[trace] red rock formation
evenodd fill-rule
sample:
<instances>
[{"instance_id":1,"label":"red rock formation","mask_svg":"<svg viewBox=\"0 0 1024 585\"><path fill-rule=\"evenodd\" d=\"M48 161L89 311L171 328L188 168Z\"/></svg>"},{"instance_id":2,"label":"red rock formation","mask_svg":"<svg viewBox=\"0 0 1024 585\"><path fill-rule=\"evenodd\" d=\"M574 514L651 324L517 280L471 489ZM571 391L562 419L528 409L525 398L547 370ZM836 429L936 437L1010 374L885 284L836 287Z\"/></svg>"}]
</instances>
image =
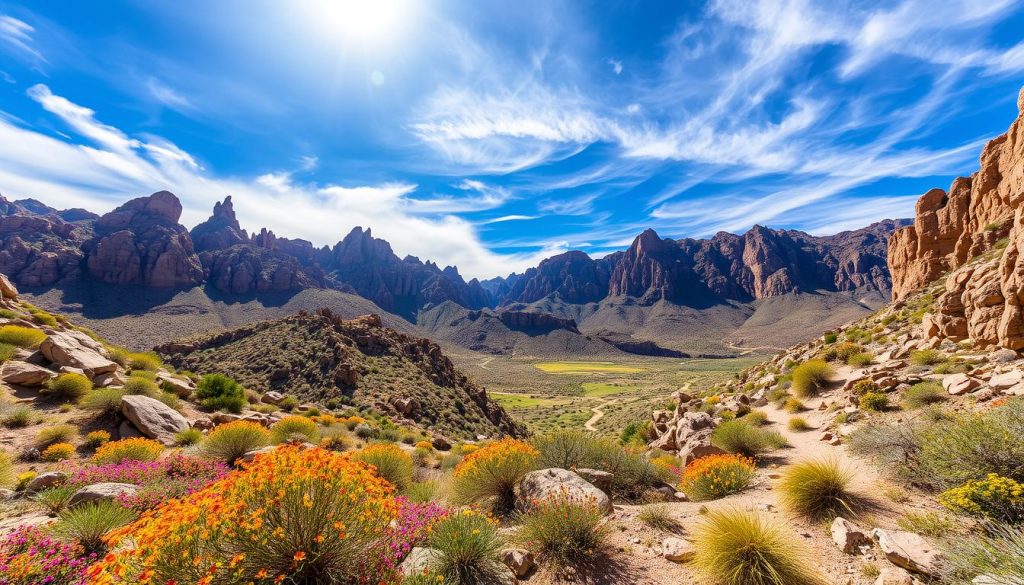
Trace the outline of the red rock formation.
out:
<instances>
[{"instance_id":1,"label":"red rock formation","mask_svg":"<svg viewBox=\"0 0 1024 585\"><path fill-rule=\"evenodd\" d=\"M1024 196L1024 93L1023 89L1017 102L1021 117L1014 121L1007 132L989 142L982 152L979 171L970 177L956 179L947 193L937 189L928 192L918 202L914 225L900 230L893 236L888 255L894 286L894 297L899 298L947 274L944 289L935 302L934 312L925 319L925 334L958 340L969 338L979 345L998 345L1013 349L1024 349L1024 295L1024 263L1019 255L1024 243L1024 223L1021 218Z\"/></svg>"}]
</instances>

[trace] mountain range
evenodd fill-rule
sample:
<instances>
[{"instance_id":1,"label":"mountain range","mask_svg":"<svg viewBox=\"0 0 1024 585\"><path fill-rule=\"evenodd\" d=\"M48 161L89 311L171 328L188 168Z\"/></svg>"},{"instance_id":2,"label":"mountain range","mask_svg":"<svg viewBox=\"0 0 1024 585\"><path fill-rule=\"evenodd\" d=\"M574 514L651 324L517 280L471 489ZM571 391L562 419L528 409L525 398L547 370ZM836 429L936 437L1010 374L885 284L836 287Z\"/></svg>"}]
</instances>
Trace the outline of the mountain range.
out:
<instances>
[{"instance_id":1,"label":"mountain range","mask_svg":"<svg viewBox=\"0 0 1024 585\"><path fill-rule=\"evenodd\" d=\"M129 201L103 216L79 209L58 210L32 199L13 201L0 198L0 272L47 305L56 301L44 291L127 286L150 290L169 301L172 292L200 288L205 296L233 303L292 297L312 290L328 294L333 306L358 296L409 325L415 325L439 339L476 350L499 353L626 352L672 355L682 350L722 350L722 338L783 344L791 340L784 335L764 335L767 330L792 331L792 327L774 327L778 319L792 319L791 326L825 328L871 309L888 300L892 284L886 262L889 235L909 221L888 220L828 237L756 226L742 235L721 232L709 239L666 239L649 229L638 235L628 249L596 259L576 250L557 255L522 273L483 281L464 279L455 268L412 257L398 258L387 241L374 237L369 229L355 228L333 246L317 247L307 240L283 238L266 229L250 233L240 226L231 196L216 204L209 219L189 230L179 222L183 206L173 193L162 191ZM773 306L771 321L756 318L761 305ZM62 297L58 309L75 312L75 307ZM151 345L168 339L149 335L144 343ZM281 316L252 311L252 318ZM78 309L88 317L88 306Z\"/></svg>"}]
</instances>

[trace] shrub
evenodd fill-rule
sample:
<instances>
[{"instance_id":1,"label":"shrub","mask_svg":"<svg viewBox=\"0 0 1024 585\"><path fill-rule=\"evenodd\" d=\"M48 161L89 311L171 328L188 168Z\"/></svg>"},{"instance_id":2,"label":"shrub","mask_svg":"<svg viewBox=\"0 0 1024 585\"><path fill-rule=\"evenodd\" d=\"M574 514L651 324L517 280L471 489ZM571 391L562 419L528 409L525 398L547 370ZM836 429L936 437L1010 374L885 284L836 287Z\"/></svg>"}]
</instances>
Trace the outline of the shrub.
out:
<instances>
[{"instance_id":1,"label":"shrub","mask_svg":"<svg viewBox=\"0 0 1024 585\"><path fill-rule=\"evenodd\" d=\"M781 499L790 510L813 519L829 519L838 515L859 513L864 507L865 500L851 491L850 485L853 479L853 472L833 459L819 459L800 462L793 465L784 472L779 484L782 494Z\"/></svg>"},{"instance_id":2,"label":"shrub","mask_svg":"<svg viewBox=\"0 0 1024 585\"><path fill-rule=\"evenodd\" d=\"M122 388L113 388L107 387L93 390L84 397L81 402L81 406L85 409L97 412L101 416L105 415L109 416L114 414L120 412L122 399L128 392Z\"/></svg>"},{"instance_id":3,"label":"shrub","mask_svg":"<svg viewBox=\"0 0 1024 585\"><path fill-rule=\"evenodd\" d=\"M78 436L78 432L75 426L68 424L59 424L46 427L40 430L37 435L36 446L42 449L56 443L69 443Z\"/></svg>"},{"instance_id":4,"label":"shrub","mask_svg":"<svg viewBox=\"0 0 1024 585\"><path fill-rule=\"evenodd\" d=\"M31 481L37 477L37 473L30 470L17 475L15 486L15 491L23 491Z\"/></svg>"},{"instance_id":5,"label":"shrub","mask_svg":"<svg viewBox=\"0 0 1024 585\"><path fill-rule=\"evenodd\" d=\"M986 534L973 535L969 538L950 539L942 552L951 582L969 582L978 575L988 575L993 577L992 582L1011 584L1024 582L1024 526L996 525L988 525Z\"/></svg>"},{"instance_id":6,"label":"shrub","mask_svg":"<svg viewBox=\"0 0 1024 585\"><path fill-rule=\"evenodd\" d=\"M66 507L74 493L79 489L78 486L67 484L43 490L32 496L33 501L43 506L52 514L58 513Z\"/></svg>"},{"instance_id":7,"label":"shrub","mask_svg":"<svg viewBox=\"0 0 1024 585\"><path fill-rule=\"evenodd\" d=\"M824 343L831 344L835 343L838 339L838 334L833 332L829 332L824 335L823 338Z\"/></svg>"},{"instance_id":8,"label":"shrub","mask_svg":"<svg viewBox=\"0 0 1024 585\"><path fill-rule=\"evenodd\" d=\"M945 360L945 356L937 350L930 349L912 351L910 357L910 362L915 365L924 366L928 366L941 363Z\"/></svg>"},{"instance_id":9,"label":"shrub","mask_svg":"<svg viewBox=\"0 0 1024 585\"><path fill-rule=\"evenodd\" d=\"M439 557L433 568L442 577L445 584L464 585L471 585L500 582L498 577L508 571L498 557L503 542L497 531L497 524L485 516L470 510L463 510L439 521L432 529L428 541L429 547L439 550Z\"/></svg>"},{"instance_id":10,"label":"shrub","mask_svg":"<svg viewBox=\"0 0 1024 585\"><path fill-rule=\"evenodd\" d=\"M798 397L806 397L815 396L820 393L824 386L833 374L832 368L824 360L810 360L792 369L792 389Z\"/></svg>"},{"instance_id":11,"label":"shrub","mask_svg":"<svg viewBox=\"0 0 1024 585\"><path fill-rule=\"evenodd\" d=\"M403 493L410 502L419 503L426 503L434 500L440 487L436 481L411 482L406 488Z\"/></svg>"},{"instance_id":12,"label":"shrub","mask_svg":"<svg viewBox=\"0 0 1024 585\"><path fill-rule=\"evenodd\" d=\"M647 526L659 530L667 532L678 532L682 529L681 525L673 516L669 507L664 504L650 504L642 507L640 511L637 515L637 519Z\"/></svg>"},{"instance_id":13,"label":"shrub","mask_svg":"<svg viewBox=\"0 0 1024 585\"><path fill-rule=\"evenodd\" d=\"M769 431L753 426L742 420L725 421L713 430L711 437L711 441L713 445L730 453L739 454L750 457L763 453L776 447L785 445L784 438L780 443L779 438Z\"/></svg>"},{"instance_id":14,"label":"shrub","mask_svg":"<svg viewBox=\"0 0 1024 585\"><path fill-rule=\"evenodd\" d=\"M92 457L92 461L97 464L112 463L120 463L126 461L152 461L159 457L164 448L162 444L154 440L143 438L130 438L105 443L98 448Z\"/></svg>"},{"instance_id":15,"label":"shrub","mask_svg":"<svg viewBox=\"0 0 1024 585\"><path fill-rule=\"evenodd\" d=\"M693 540L695 555L691 565L709 582L718 585L818 585L824 582L809 567L804 549L798 543L787 537L783 529L763 519L759 515L738 510L726 511L708 511L704 521L696 530Z\"/></svg>"},{"instance_id":16,"label":"shrub","mask_svg":"<svg viewBox=\"0 0 1024 585\"><path fill-rule=\"evenodd\" d=\"M89 378L82 374L74 373L65 373L58 376L47 383L45 393L61 399L76 402L87 394L93 389L93 385Z\"/></svg>"},{"instance_id":17,"label":"shrub","mask_svg":"<svg viewBox=\"0 0 1024 585\"><path fill-rule=\"evenodd\" d=\"M852 388L853 394L859 396L869 392L877 392L879 389L875 383L868 379L864 379L856 382Z\"/></svg>"},{"instance_id":18,"label":"shrub","mask_svg":"<svg viewBox=\"0 0 1024 585\"><path fill-rule=\"evenodd\" d=\"M36 416L34 409L27 405L17 405L12 407L4 409L0 415L0 419L5 427L13 429L26 427L32 423Z\"/></svg>"},{"instance_id":19,"label":"shrub","mask_svg":"<svg viewBox=\"0 0 1024 585\"><path fill-rule=\"evenodd\" d=\"M55 533L69 540L76 541L80 544L86 553L101 553L105 551L105 546L102 539L104 535L131 522L135 519L135 513L111 501L100 501L87 503L61 512L59 516L59 521L54 528Z\"/></svg>"},{"instance_id":20,"label":"shrub","mask_svg":"<svg viewBox=\"0 0 1024 585\"><path fill-rule=\"evenodd\" d=\"M55 316L47 312L37 309L30 310L30 314L35 322L50 327L55 327L57 324L57 320Z\"/></svg>"},{"instance_id":21,"label":"shrub","mask_svg":"<svg viewBox=\"0 0 1024 585\"><path fill-rule=\"evenodd\" d=\"M331 432L329 433L323 433L323 437L320 442L320 446L326 449L339 452L347 451L349 449L353 446L352 442L345 434L338 432Z\"/></svg>"},{"instance_id":22,"label":"shrub","mask_svg":"<svg viewBox=\"0 0 1024 585\"><path fill-rule=\"evenodd\" d=\"M859 401L859 406L862 410L872 412L880 412L886 410L889 405L888 395L881 392L868 392L860 396Z\"/></svg>"},{"instance_id":23,"label":"shrub","mask_svg":"<svg viewBox=\"0 0 1024 585\"><path fill-rule=\"evenodd\" d=\"M143 395L151 397L155 397L160 394L160 389L156 382L147 379L143 377L135 376L130 376L123 386L124 392L131 395Z\"/></svg>"},{"instance_id":24,"label":"shrub","mask_svg":"<svg viewBox=\"0 0 1024 585\"><path fill-rule=\"evenodd\" d=\"M276 444L294 440L305 441L315 443L319 441L319 432L315 421L307 417L295 415L291 415L283 418L271 426L272 441Z\"/></svg>"},{"instance_id":25,"label":"shrub","mask_svg":"<svg viewBox=\"0 0 1024 585\"><path fill-rule=\"evenodd\" d=\"M9 487L15 480L13 469L14 464L11 455L5 451L0 450L0 487Z\"/></svg>"},{"instance_id":26,"label":"shrub","mask_svg":"<svg viewBox=\"0 0 1024 585\"><path fill-rule=\"evenodd\" d=\"M235 421L230 423L219 425L210 432L201 447L202 452L207 456L216 458L229 464L233 464L243 455L248 452L268 445L271 440L271 433L259 424L251 421Z\"/></svg>"},{"instance_id":27,"label":"shrub","mask_svg":"<svg viewBox=\"0 0 1024 585\"><path fill-rule=\"evenodd\" d=\"M328 451L287 445L258 457L243 470L231 474L186 498L171 500L134 523L107 535L111 551L92 568L97 582L125 585L139 582L142 572L152 576L152 582L269 582L286 579L293 583L354 583L368 575L384 583L395 579L393 568L378 562L389 538L389 525L397 516L397 503L390 496L391 487L362 464Z\"/></svg>"},{"instance_id":28,"label":"shrub","mask_svg":"<svg viewBox=\"0 0 1024 585\"><path fill-rule=\"evenodd\" d=\"M85 446L90 449L95 449L107 442L112 438L109 432L102 430L96 430L98 431L93 431L87 434L85 440Z\"/></svg>"},{"instance_id":29,"label":"shrub","mask_svg":"<svg viewBox=\"0 0 1024 585\"><path fill-rule=\"evenodd\" d=\"M215 374L204 375L197 385L195 396L204 408L215 410L223 409L236 413L240 413L246 403L245 392L241 385L231 378L222 374Z\"/></svg>"},{"instance_id":30,"label":"shrub","mask_svg":"<svg viewBox=\"0 0 1024 585\"><path fill-rule=\"evenodd\" d=\"M458 499L464 502L477 502L488 499L492 501L494 509L501 513L510 511L514 504L513 488L526 473L534 469L539 454L537 450L529 444L515 439L505 439L491 443L464 457L453 471L453 488Z\"/></svg>"},{"instance_id":31,"label":"shrub","mask_svg":"<svg viewBox=\"0 0 1024 585\"><path fill-rule=\"evenodd\" d=\"M597 437L591 434L577 431L559 431L535 437L531 442L538 453L537 468L557 467L566 469L581 468L591 468L612 473L613 477L609 490L611 496L632 499L639 498L646 489L661 479L660 472L638 451L621 446L613 440Z\"/></svg>"},{"instance_id":32,"label":"shrub","mask_svg":"<svg viewBox=\"0 0 1024 585\"><path fill-rule=\"evenodd\" d=\"M860 352L849 356L846 360L847 364L854 367L865 367L869 365L873 362L874 358L873 354L869 352Z\"/></svg>"},{"instance_id":33,"label":"shrub","mask_svg":"<svg viewBox=\"0 0 1024 585\"><path fill-rule=\"evenodd\" d=\"M920 479L941 490L959 486L969 481L982 479L992 473L1024 483L1024 443L1019 438L1024 435L1024 401L1017 399L995 408L981 412L962 415L949 420L942 420L925 427L920 437L919 450L915 458L915 467Z\"/></svg>"},{"instance_id":34,"label":"shrub","mask_svg":"<svg viewBox=\"0 0 1024 585\"><path fill-rule=\"evenodd\" d=\"M544 558L558 565L572 565L582 562L600 552L609 534L609 527L604 521L604 511L597 506L595 502L580 502L565 496L558 496L541 501L532 507L530 511L521 518L522 525L517 535L525 544Z\"/></svg>"},{"instance_id":35,"label":"shrub","mask_svg":"<svg viewBox=\"0 0 1024 585\"><path fill-rule=\"evenodd\" d=\"M804 417L795 416L790 418L787 424L787 428L791 431L798 432L804 432L812 429L812 427Z\"/></svg>"},{"instance_id":36,"label":"shrub","mask_svg":"<svg viewBox=\"0 0 1024 585\"><path fill-rule=\"evenodd\" d=\"M127 365L134 371L141 370L155 372L161 367L162 361L156 353L152 352L144 352L142 353L132 353L128 354Z\"/></svg>"},{"instance_id":37,"label":"shrub","mask_svg":"<svg viewBox=\"0 0 1024 585\"><path fill-rule=\"evenodd\" d=\"M67 443L54 443L42 451L41 456L42 460L49 462L60 462L74 457L76 451L74 445Z\"/></svg>"},{"instance_id":38,"label":"shrub","mask_svg":"<svg viewBox=\"0 0 1024 585\"><path fill-rule=\"evenodd\" d=\"M680 484L680 489L692 501L704 501L717 499L743 490L748 486L755 473L755 465L751 459L732 454L719 454L698 458L686 466Z\"/></svg>"},{"instance_id":39,"label":"shrub","mask_svg":"<svg viewBox=\"0 0 1024 585\"><path fill-rule=\"evenodd\" d=\"M48 336L40 330L28 327L13 325L0 326L0 343L3 343L24 348L33 348L38 347L41 342Z\"/></svg>"},{"instance_id":40,"label":"shrub","mask_svg":"<svg viewBox=\"0 0 1024 585\"><path fill-rule=\"evenodd\" d=\"M650 421L635 421L628 423L620 434L619 440L624 445L629 445L646 446L648 436L650 431L651 425Z\"/></svg>"},{"instance_id":41,"label":"shrub","mask_svg":"<svg viewBox=\"0 0 1024 585\"><path fill-rule=\"evenodd\" d=\"M950 489L940 494L939 500L946 508L958 513L1008 523L1018 523L1024 521L1024 485L1012 479L1003 477L993 473L981 480L970 481L959 487Z\"/></svg>"},{"instance_id":42,"label":"shrub","mask_svg":"<svg viewBox=\"0 0 1024 585\"><path fill-rule=\"evenodd\" d=\"M368 446L355 454L352 458L372 466L380 476L400 490L406 488L412 480L414 469L412 458L398 446L393 444L379 443Z\"/></svg>"},{"instance_id":43,"label":"shrub","mask_svg":"<svg viewBox=\"0 0 1024 585\"><path fill-rule=\"evenodd\" d=\"M417 449L423 448L429 451L433 451L433 444L429 441L419 441L414 444Z\"/></svg>"},{"instance_id":44,"label":"shrub","mask_svg":"<svg viewBox=\"0 0 1024 585\"><path fill-rule=\"evenodd\" d=\"M203 438L202 432L196 428L189 428L175 434L174 439L175 445L184 447L187 446L191 446L199 443Z\"/></svg>"},{"instance_id":45,"label":"shrub","mask_svg":"<svg viewBox=\"0 0 1024 585\"><path fill-rule=\"evenodd\" d=\"M754 426L762 426L768 423L768 415L762 410L753 410L742 418L745 422Z\"/></svg>"},{"instance_id":46,"label":"shrub","mask_svg":"<svg viewBox=\"0 0 1024 585\"><path fill-rule=\"evenodd\" d=\"M3 570L0 583L12 585L84 585L87 581L87 568L95 560L95 556L86 554L80 546L74 543L66 543L52 537L46 529L30 526L22 526L6 536L0 537L0 566Z\"/></svg>"},{"instance_id":47,"label":"shrub","mask_svg":"<svg viewBox=\"0 0 1024 585\"><path fill-rule=\"evenodd\" d=\"M958 522L944 515L926 511L927 512L908 512L897 520L897 526L902 530L936 538L940 538L956 530Z\"/></svg>"},{"instance_id":48,"label":"shrub","mask_svg":"<svg viewBox=\"0 0 1024 585\"><path fill-rule=\"evenodd\" d=\"M803 402L796 398L788 398L781 407L788 413L794 414L805 411L806 407Z\"/></svg>"},{"instance_id":49,"label":"shrub","mask_svg":"<svg viewBox=\"0 0 1024 585\"><path fill-rule=\"evenodd\" d=\"M903 397L903 403L907 408L914 409L946 401L948 398L948 394L938 382L920 382L907 389Z\"/></svg>"},{"instance_id":50,"label":"shrub","mask_svg":"<svg viewBox=\"0 0 1024 585\"><path fill-rule=\"evenodd\" d=\"M290 412L296 408L299 404L298 399L292 396L286 396L278 403L278 407L286 412Z\"/></svg>"}]
</instances>

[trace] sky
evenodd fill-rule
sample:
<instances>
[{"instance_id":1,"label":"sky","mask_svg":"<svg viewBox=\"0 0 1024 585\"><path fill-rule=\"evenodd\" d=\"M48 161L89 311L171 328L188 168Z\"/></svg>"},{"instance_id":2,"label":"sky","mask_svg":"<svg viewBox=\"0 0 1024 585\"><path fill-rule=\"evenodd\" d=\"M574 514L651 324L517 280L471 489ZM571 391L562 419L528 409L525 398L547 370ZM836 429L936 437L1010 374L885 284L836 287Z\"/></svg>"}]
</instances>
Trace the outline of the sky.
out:
<instances>
[{"instance_id":1,"label":"sky","mask_svg":"<svg viewBox=\"0 0 1024 585\"><path fill-rule=\"evenodd\" d=\"M232 194L242 227L331 245L356 226L369 227L399 253L458 267L464 276L485 278L521 271L548 256L576 248L597 257L626 247L641 230L654 227L663 237L707 237L721 230L740 233L756 224L827 234L863 226L882 218L911 217L917 196L976 170L982 145L1011 124L1024 77L1024 2L1009 0L756 0L668 1L237 0L0 2L0 192L9 199L33 197L57 208L80 207L103 213L132 198L167 189L182 198L184 223L190 227L208 218L214 202Z\"/></svg>"}]
</instances>

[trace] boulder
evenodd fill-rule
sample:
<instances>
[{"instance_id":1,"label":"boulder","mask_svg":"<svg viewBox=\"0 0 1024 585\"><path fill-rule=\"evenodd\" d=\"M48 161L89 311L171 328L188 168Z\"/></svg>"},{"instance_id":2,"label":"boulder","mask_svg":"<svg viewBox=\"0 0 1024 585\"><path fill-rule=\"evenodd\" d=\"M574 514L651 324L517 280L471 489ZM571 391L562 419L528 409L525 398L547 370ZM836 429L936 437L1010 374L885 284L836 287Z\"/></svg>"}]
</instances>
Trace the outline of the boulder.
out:
<instances>
[{"instance_id":1,"label":"boulder","mask_svg":"<svg viewBox=\"0 0 1024 585\"><path fill-rule=\"evenodd\" d=\"M609 492L614 475L612 473L600 470L587 468L580 468L575 470L576 474L599 489L607 493Z\"/></svg>"},{"instance_id":2,"label":"boulder","mask_svg":"<svg viewBox=\"0 0 1024 585\"><path fill-rule=\"evenodd\" d=\"M279 405L281 401L285 398L283 394L275 391L268 391L263 394L261 398L261 402L268 404L275 405Z\"/></svg>"},{"instance_id":3,"label":"boulder","mask_svg":"<svg viewBox=\"0 0 1024 585\"><path fill-rule=\"evenodd\" d=\"M532 569L537 565L533 553L525 549L509 548L501 551L500 556L502 561L512 572L518 578L522 578L528 575Z\"/></svg>"},{"instance_id":4,"label":"boulder","mask_svg":"<svg viewBox=\"0 0 1024 585\"><path fill-rule=\"evenodd\" d=\"M30 387L37 387L41 386L58 375L54 372L46 368L23 361L11 361L3 364L2 370L0 370L0 377L6 384L18 385Z\"/></svg>"},{"instance_id":5,"label":"boulder","mask_svg":"<svg viewBox=\"0 0 1024 585\"><path fill-rule=\"evenodd\" d=\"M272 452L276 449L276 446L271 445L249 451L242 455L239 459L240 462L251 462L259 455Z\"/></svg>"},{"instance_id":6,"label":"boulder","mask_svg":"<svg viewBox=\"0 0 1024 585\"><path fill-rule=\"evenodd\" d=\"M680 563L686 563L693 559L696 553L695 547L689 541L674 537L669 537L662 541L662 556L669 561Z\"/></svg>"},{"instance_id":7,"label":"boulder","mask_svg":"<svg viewBox=\"0 0 1024 585\"><path fill-rule=\"evenodd\" d=\"M32 513L24 516L17 516L0 520L0 536L5 536L22 527L30 527L41 528L58 521L58 519L42 513Z\"/></svg>"},{"instance_id":8,"label":"boulder","mask_svg":"<svg viewBox=\"0 0 1024 585\"><path fill-rule=\"evenodd\" d=\"M122 386L126 383L127 379L120 370L114 372L110 372L98 375L93 378L93 383L95 387L99 387Z\"/></svg>"},{"instance_id":9,"label":"boulder","mask_svg":"<svg viewBox=\"0 0 1024 585\"><path fill-rule=\"evenodd\" d=\"M109 482L86 485L74 493L69 501L68 506L71 507L86 503L104 501L112 501L121 496L134 496L138 491L139 487L133 484Z\"/></svg>"},{"instance_id":10,"label":"boulder","mask_svg":"<svg viewBox=\"0 0 1024 585\"><path fill-rule=\"evenodd\" d=\"M62 485L67 481L69 477L66 473L58 471L52 471L39 474L26 485L25 490L28 493L33 493Z\"/></svg>"},{"instance_id":11,"label":"boulder","mask_svg":"<svg viewBox=\"0 0 1024 585\"><path fill-rule=\"evenodd\" d=\"M912 575L902 568L896 567L887 567L882 569L878 577L873 585L916 585L916 582Z\"/></svg>"},{"instance_id":12,"label":"boulder","mask_svg":"<svg viewBox=\"0 0 1024 585\"><path fill-rule=\"evenodd\" d=\"M439 451L447 451L451 449L451 445L448 440L444 437L439 435L432 436L431 443L433 448Z\"/></svg>"},{"instance_id":13,"label":"boulder","mask_svg":"<svg viewBox=\"0 0 1024 585\"><path fill-rule=\"evenodd\" d=\"M79 368L91 377L117 370L118 365L106 357L104 348L96 341L84 334L76 331L63 331L51 333L40 345L40 351L51 362L60 366Z\"/></svg>"},{"instance_id":14,"label":"boulder","mask_svg":"<svg viewBox=\"0 0 1024 585\"><path fill-rule=\"evenodd\" d=\"M155 439L166 445L170 446L174 444L176 434L189 428L188 420L179 413L156 399L141 395L127 395L122 398L121 409L124 415L141 433L150 438Z\"/></svg>"},{"instance_id":15,"label":"boulder","mask_svg":"<svg viewBox=\"0 0 1024 585\"><path fill-rule=\"evenodd\" d=\"M860 547L865 545L870 546L872 541L869 535L860 528L841 517L837 517L833 522L830 529L833 540L840 549L847 554L856 554L860 552Z\"/></svg>"},{"instance_id":16,"label":"boulder","mask_svg":"<svg viewBox=\"0 0 1024 585\"><path fill-rule=\"evenodd\" d=\"M610 498L602 491L572 471L556 468L550 468L527 473L514 489L517 510L525 512L531 509L535 503L551 498L566 498L572 501L582 503L591 503L606 513L611 513L612 505Z\"/></svg>"},{"instance_id":17,"label":"boulder","mask_svg":"<svg viewBox=\"0 0 1024 585\"><path fill-rule=\"evenodd\" d=\"M176 376L161 371L156 374L157 380L164 389L172 392L180 398L185 399L189 397L195 389L195 385L190 379Z\"/></svg>"},{"instance_id":18,"label":"boulder","mask_svg":"<svg viewBox=\"0 0 1024 585\"><path fill-rule=\"evenodd\" d=\"M875 528L872 532L872 536L887 559L896 566L928 576L935 576L939 574L941 559L941 554L938 550L922 537L914 533L902 531L892 531Z\"/></svg>"},{"instance_id":19,"label":"boulder","mask_svg":"<svg viewBox=\"0 0 1024 585\"><path fill-rule=\"evenodd\" d=\"M999 349L988 356L989 362L1002 363L1006 363L1016 361L1019 357L1018 352L1008 349Z\"/></svg>"},{"instance_id":20,"label":"boulder","mask_svg":"<svg viewBox=\"0 0 1024 585\"><path fill-rule=\"evenodd\" d=\"M1009 389L1024 381L1024 372L1015 369L1004 373L993 375L989 381L989 385L992 389L1000 391Z\"/></svg>"},{"instance_id":21,"label":"boulder","mask_svg":"<svg viewBox=\"0 0 1024 585\"><path fill-rule=\"evenodd\" d=\"M399 568L403 575L415 575L425 573L438 563L441 557L441 552L435 549L424 547L413 547L401 564Z\"/></svg>"},{"instance_id":22,"label":"boulder","mask_svg":"<svg viewBox=\"0 0 1024 585\"><path fill-rule=\"evenodd\" d=\"M18 297L18 292L16 288L6 276L0 273L0 296L4 299L14 299Z\"/></svg>"},{"instance_id":23,"label":"boulder","mask_svg":"<svg viewBox=\"0 0 1024 585\"><path fill-rule=\"evenodd\" d=\"M946 375L942 380L943 387L949 394L957 396L965 394L981 385L979 381L962 373Z\"/></svg>"}]
</instances>

